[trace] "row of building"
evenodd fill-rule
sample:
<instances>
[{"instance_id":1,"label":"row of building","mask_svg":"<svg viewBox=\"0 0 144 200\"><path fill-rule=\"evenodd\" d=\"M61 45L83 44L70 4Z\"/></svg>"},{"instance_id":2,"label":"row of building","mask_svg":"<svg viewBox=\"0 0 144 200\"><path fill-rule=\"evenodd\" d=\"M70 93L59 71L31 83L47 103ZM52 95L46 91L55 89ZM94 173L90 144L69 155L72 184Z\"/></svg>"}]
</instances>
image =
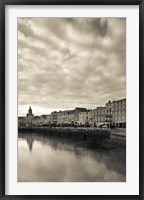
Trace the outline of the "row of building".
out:
<instances>
[{"instance_id":1,"label":"row of building","mask_svg":"<svg viewBox=\"0 0 144 200\"><path fill-rule=\"evenodd\" d=\"M26 116L27 117L19 117L18 120L19 126L48 126L52 125L59 126L64 126L77 125L82 126L87 125L94 126L98 127L105 124L109 126L113 125L113 126L117 127L121 127L125 128L126 126L126 99L120 99L122 100L112 101L108 101L105 105L104 107L98 107L95 109L89 109L76 107L74 110L56 111L53 112L49 115L34 116L31 107L30 107Z\"/></svg>"}]
</instances>

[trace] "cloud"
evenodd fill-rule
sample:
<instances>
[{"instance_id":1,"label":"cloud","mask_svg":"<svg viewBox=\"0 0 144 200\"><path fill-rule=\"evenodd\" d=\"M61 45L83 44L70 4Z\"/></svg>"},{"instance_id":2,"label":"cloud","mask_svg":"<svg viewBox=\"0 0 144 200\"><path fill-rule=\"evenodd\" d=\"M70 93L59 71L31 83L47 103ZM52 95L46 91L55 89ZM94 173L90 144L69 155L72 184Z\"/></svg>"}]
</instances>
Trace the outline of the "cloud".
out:
<instances>
[{"instance_id":1,"label":"cloud","mask_svg":"<svg viewBox=\"0 0 144 200\"><path fill-rule=\"evenodd\" d=\"M43 114L44 111L62 109L72 109L77 106L81 106L89 108L94 108L100 105L104 105L109 99L116 100L126 97L126 18L19 18L18 21L18 99L20 114L25 115L27 111L25 108L30 105L33 107L38 108L39 114ZM36 109L34 112L37 113Z\"/></svg>"}]
</instances>

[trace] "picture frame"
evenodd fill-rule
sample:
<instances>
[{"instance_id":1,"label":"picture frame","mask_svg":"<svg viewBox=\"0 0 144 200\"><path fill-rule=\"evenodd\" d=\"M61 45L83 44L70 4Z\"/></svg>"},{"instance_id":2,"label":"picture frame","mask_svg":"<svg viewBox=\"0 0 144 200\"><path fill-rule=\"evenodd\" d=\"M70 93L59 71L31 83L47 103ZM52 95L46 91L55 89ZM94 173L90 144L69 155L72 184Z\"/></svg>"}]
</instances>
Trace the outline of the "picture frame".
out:
<instances>
[{"instance_id":1,"label":"picture frame","mask_svg":"<svg viewBox=\"0 0 144 200\"><path fill-rule=\"evenodd\" d=\"M62 199L108 199L143 199L144 193L144 187L143 183L144 179L144 170L143 172L144 164L144 158L143 160L144 153L144 149L143 144L144 138L143 134L144 130L144 125L143 121L144 117L144 78L143 80L144 72L143 68L144 64L143 54L144 50L144 0L99 0L81 1L69 0L68 2L64 1L52 0L54 1L46 0L41 1L39 0L30 1L26 0L19 1L17 0L5 0L7 1L0 0L0 27L1 25L0 32L0 56L1 60L0 73L0 114L0 169L0 198L3 199ZM20 6L27 5L70 5L68 6L75 5L138 5L139 7L139 66L139 173L139 195L34 195L36 194L30 195L6 195L5 193L6 183L5 178L6 178L5 174L6 172L5 168L8 167L5 165L6 155L6 134L7 118L6 120L7 105L6 103L11 100L6 98L7 90L7 85L5 82L5 76L7 72L5 66L6 61L7 57L7 53L5 51L5 7L8 5L22 5Z\"/></svg>"}]
</instances>

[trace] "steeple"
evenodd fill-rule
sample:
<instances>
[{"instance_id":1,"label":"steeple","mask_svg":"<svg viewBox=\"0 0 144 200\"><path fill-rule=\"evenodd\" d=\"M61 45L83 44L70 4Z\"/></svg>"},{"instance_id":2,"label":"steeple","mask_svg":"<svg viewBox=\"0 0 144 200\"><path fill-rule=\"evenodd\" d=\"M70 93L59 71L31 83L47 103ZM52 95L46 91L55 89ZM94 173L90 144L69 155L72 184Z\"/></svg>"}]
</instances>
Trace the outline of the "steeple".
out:
<instances>
[{"instance_id":1,"label":"steeple","mask_svg":"<svg viewBox=\"0 0 144 200\"><path fill-rule=\"evenodd\" d=\"M32 111L32 109L30 105L27 115L28 116L33 116Z\"/></svg>"},{"instance_id":2,"label":"steeple","mask_svg":"<svg viewBox=\"0 0 144 200\"><path fill-rule=\"evenodd\" d=\"M32 110L30 105L28 112L29 115L32 115Z\"/></svg>"}]
</instances>

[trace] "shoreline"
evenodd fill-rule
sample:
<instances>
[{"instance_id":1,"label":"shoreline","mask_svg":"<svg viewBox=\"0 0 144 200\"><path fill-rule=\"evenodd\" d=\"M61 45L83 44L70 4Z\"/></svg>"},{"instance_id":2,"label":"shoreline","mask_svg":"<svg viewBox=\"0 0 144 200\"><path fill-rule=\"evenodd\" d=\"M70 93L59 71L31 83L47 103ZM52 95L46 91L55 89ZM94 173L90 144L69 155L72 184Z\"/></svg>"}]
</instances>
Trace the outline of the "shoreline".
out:
<instances>
[{"instance_id":1,"label":"shoreline","mask_svg":"<svg viewBox=\"0 0 144 200\"><path fill-rule=\"evenodd\" d=\"M89 143L90 143L94 146L95 145L102 144L104 148L104 146L110 145L118 147L126 148L126 130L124 129L108 129L102 128L104 129L90 128L85 128L63 127L51 127L53 128L47 127L19 127L18 130L19 133L27 133L44 134L51 137L67 138L71 139L74 138L78 141L83 141Z\"/></svg>"}]
</instances>

